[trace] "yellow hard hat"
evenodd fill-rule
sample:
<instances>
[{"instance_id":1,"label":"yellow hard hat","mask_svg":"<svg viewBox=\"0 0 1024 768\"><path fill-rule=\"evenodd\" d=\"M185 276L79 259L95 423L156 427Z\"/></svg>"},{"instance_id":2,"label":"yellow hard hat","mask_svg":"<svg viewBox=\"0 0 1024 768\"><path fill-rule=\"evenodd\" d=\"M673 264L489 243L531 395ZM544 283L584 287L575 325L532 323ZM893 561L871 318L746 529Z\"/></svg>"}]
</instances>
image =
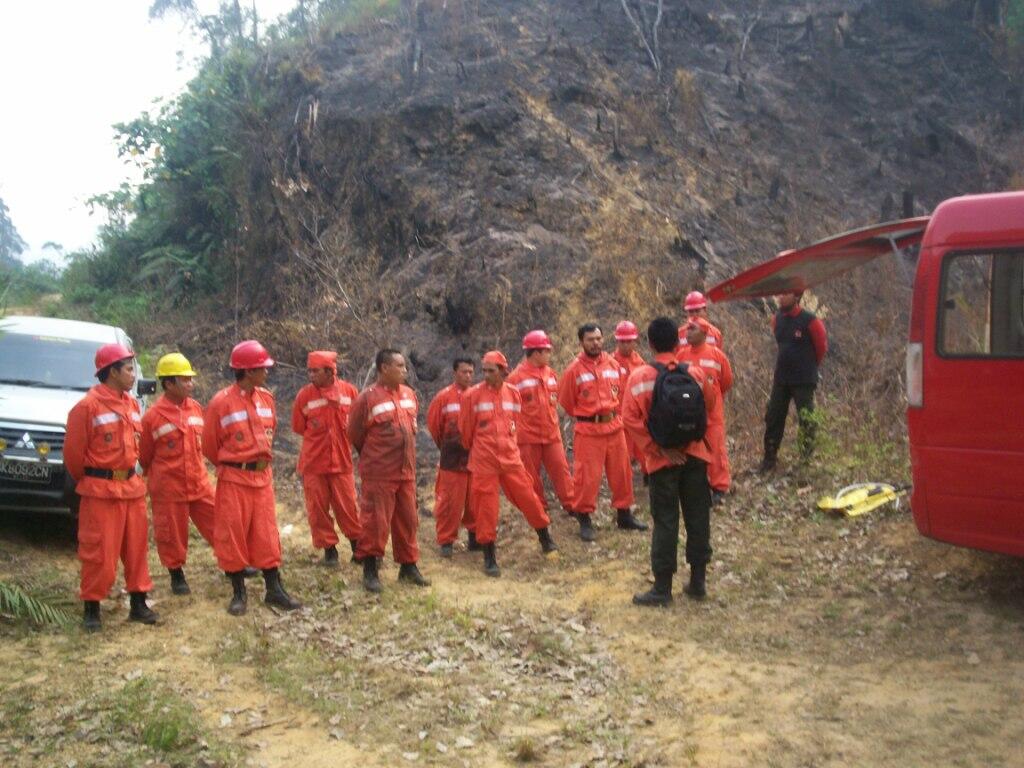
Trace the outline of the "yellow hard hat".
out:
<instances>
[{"instance_id":1,"label":"yellow hard hat","mask_svg":"<svg viewBox=\"0 0 1024 768\"><path fill-rule=\"evenodd\" d=\"M196 376L196 372L192 368L190 363L183 354L175 352L162 356L159 360L156 367L156 374L157 378L183 376Z\"/></svg>"}]
</instances>

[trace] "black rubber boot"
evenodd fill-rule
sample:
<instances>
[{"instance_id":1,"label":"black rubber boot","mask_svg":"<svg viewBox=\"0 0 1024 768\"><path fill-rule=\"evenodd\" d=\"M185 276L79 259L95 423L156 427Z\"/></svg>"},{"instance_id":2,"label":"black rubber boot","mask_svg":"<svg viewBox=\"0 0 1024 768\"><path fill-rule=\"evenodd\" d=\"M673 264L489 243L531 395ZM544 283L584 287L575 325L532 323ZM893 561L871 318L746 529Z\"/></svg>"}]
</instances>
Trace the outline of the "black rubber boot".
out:
<instances>
[{"instance_id":1,"label":"black rubber boot","mask_svg":"<svg viewBox=\"0 0 1024 768\"><path fill-rule=\"evenodd\" d=\"M616 524L619 529L626 530L644 531L648 530L648 525L637 520L632 513L630 509L620 509L616 511L617 513Z\"/></svg>"},{"instance_id":2,"label":"black rubber boot","mask_svg":"<svg viewBox=\"0 0 1024 768\"><path fill-rule=\"evenodd\" d=\"M247 591L245 583L244 571L239 571L228 574L232 584L233 591L233 595L228 607L228 614L235 616L239 616L244 615L247 611Z\"/></svg>"},{"instance_id":3,"label":"black rubber boot","mask_svg":"<svg viewBox=\"0 0 1024 768\"><path fill-rule=\"evenodd\" d=\"M766 454L761 463L756 470L758 474L765 474L775 471L777 464L777 460L775 455L771 454Z\"/></svg>"},{"instance_id":4,"label":"black rubber boot","mask_svg":"<svg viewBox=\"0 0 1024 768\"><path fill-rule=\"evenodd\" d=\"M654 607L667 606L673 602L672 591L672 582L673 574L670 570L655 574L655 585L646 592L633 595L632 602L636 605Z\"/></svg>"},{"instance_id":5,"label":"black rubber boot","mask_svg":"<svg viewBox=\"0 0 1024 768\"><path fill-rule=\"evenodd\" d=\"M712 490L712 506L718 506L724 503L725 497L726 496L725 492L718 490Z\"/></svg>"},{"instance_id":6,"label":"black rubber boot","mask_svg":"<svg viewBox=\"0 0 1024 768\"><path fill-rule=\"evenodd\" d=\"M477 542L476 537L474 531L468 531L467 551L482 551L483 547Z\"/></svg>"},{"instance_id":7,"label":"black rubber boot","mask_svg":"<svg viewBox=\"0 0 1024 768\"><path fill-rule=\"evenodd\" d=\"M452 543L445 543L440 546L439 551L439 556L443 558L448 559L452 558L454 550Z\"/></svg>"},{"instance_id":8,"label":"black rubber boot","mask_svg":"<svg viewBox=\"0 0 1024 768\"><path fill-rule=\"evenodd\" d=\"M337 548L334 544L324 549L324 554L323 565L329 568L335 568L339 567L339 556Z\"/></svg>"},{"instance_id":9,"label":"black rubber boot","mask_svg":"<svg viewBox=\"0 0 1024 768\"><path fill-rule=\"evenodd\" d=\"M302 607L301 603L290 596L285 590L277 568L263 569L266 591L264 600L265 604L275 606L283 610L288 611L296 610Z\"/></svg>"},{"instance_id":10,"label":"black rubber boot","mask_svg":"<svg viewBox=\"0 0 1024 768\"><path fill-rule=\"evenodd\" d=\"M430 585L429 581L423 577L415 563L408 563L406 564L401 564L399 569L398 580L410 583L421 587L425 587Z\"/></svg>"},{"instance_id":11,"label":"black rubber boot","mask_svg":"<svg viewBox=\"0 0 1024 768\"><path fill-rule=\"evenodd\" d=\"M172 594L179 595L189 595L191 591L186 579L182 568L176 568L174 569L168 569L170 577Z\"/></svg>"},{"instance_id":12,"label":"black rubber boot","mask_svg":"<svg viewBox=\"0 0 1024 768\"><path fill-rule=\"evenodd\" d=\"M355 539L349 539L352 554L351 555L351 562L360 564L361 560L357 558L356 551L357 551L358 541Z\"/></svg>"},{"instance_id":13,"label":"black rubber boot","mask_svg":"<svg viewBox=\"0 0 1024 768\"><path fill-rule=\"evenodd\" d=\"M130 595L130 605L129 620L132 621L149 625L155 624L159 620L159 616L147 606L146 601L147 593L143 592L132 592Z\"/></svg>"},{"instance_id":14,"label":"black rubber boot","mask_svg":"<svg viewBox=\"0 0 1024 768\"><path fill-rule=\"evenodd\" d=\"M101 622L100 605L99 601L84 601L83 625L83 629L88 632L96 632L100 630L102 625Z\"/></svg>"},{"instance_id":15,"label":"black rubber boot","mask_svg":"<svg viewBox=\"0 0 1024 768\"><path fill-rule=\"evenodd\" d=\"M591 519L591 515L581 513L576 515L579 522L579 536L582 541L587 542L591 542L595 541L595 534Z\"/></svg>"},{"instance_id":16,"label":"black rubber boot","mask_svg":"<svg viewBox=\"0 0 1024 768\"><path fill-rule=\"evenodd\" d=\"M241 572L244 578L253 578L260 575L260 571L254 567L246 565Z\"/></svg>"},{"instance_id":17,"label":"black rubber boot","mask_svg":"<svg viewBox=\"0 0 1024 768\"><path fill-rule=\"evenodd\" d=\"M496 546L493 542L483 546L483 559L484 565L483 569L485 574L491 577L500 577L500 569L496 560Z\"/></svg>"},{"instance_id":18,"label":"black rubber boot","mask_svg":"<svg viewBox=\"0 0 1024 768\"><path fill-rule=\"evenodd\" d=\"M365 590L372 593L380 593L382 590L382 585L379 578L377 557L364 557L363 564L363 585Z\"/></svg>"},{"instance_id":19,"label":"black rubber boot","mask_svg":"<svg viewBox=\"0 0 1024 768\"><path fill-rule=\"evenodd\" d=\"M706 564L691 564L690 580L684 591L690 598L700 601L704 600L706 596Z\"/></svg>"},{"instance_id":20,"label":"black rubber boot","mask_svg":"<svg viewBox=\"0 0 1024 768\"><path fill-rule=\"evenodd\" d=\"M546 528L537 529L538 538L541 545L542 552L545 554L549 554L558 551L558 548L554 542L550 534L549 527L544 527Z\"/></svg>"}]
</instances>

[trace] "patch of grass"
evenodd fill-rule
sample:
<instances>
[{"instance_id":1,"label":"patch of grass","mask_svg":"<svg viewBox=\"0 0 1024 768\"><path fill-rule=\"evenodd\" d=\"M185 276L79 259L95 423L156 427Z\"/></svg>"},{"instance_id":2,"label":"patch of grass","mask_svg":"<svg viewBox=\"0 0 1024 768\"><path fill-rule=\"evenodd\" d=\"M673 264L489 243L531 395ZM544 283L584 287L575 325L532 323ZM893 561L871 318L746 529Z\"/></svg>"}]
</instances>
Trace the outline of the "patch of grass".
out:
<instances>
[{"instance_id":1,"label":"patch of grass","mask_svg":"<svg viewBox=\"0 0 1024 768\"><path fill-rule=\"evenodd\" d=\"M541 752L539 748L530 737L525 736L518 739L513 746L513 756L516 761L521 763L536 762L541 760Z\"/></svg>"}]
</instances>

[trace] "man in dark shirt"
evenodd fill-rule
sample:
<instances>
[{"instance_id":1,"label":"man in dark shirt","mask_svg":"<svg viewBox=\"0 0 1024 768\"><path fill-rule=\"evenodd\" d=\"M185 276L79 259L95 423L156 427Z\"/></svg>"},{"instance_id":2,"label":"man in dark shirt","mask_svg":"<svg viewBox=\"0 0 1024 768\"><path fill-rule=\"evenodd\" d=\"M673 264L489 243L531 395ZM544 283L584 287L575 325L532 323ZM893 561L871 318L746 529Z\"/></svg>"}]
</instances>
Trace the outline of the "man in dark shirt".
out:
<instances>
[{"instance_id":1,"label":"man in dark shirt","mask_svg":"<svg viewBox=\"0 0 1024 768\"><path fill-rule=\"evenodd\" d=\"M802 460L808 459L813 451L815 436L815 426L812 416L814 409L814 393L818 380L818 369L827 351L828 343L824 323L813 314L800 306L802 290L777 296L779 310L770 322L778 345L778 352L771 393L766 412L766 428L764 438L764 453L759 472L770 472L776 467L778 450L783 438L790 401L795 401L798 411L798 443Z\"/></svg>"}]
</instances>

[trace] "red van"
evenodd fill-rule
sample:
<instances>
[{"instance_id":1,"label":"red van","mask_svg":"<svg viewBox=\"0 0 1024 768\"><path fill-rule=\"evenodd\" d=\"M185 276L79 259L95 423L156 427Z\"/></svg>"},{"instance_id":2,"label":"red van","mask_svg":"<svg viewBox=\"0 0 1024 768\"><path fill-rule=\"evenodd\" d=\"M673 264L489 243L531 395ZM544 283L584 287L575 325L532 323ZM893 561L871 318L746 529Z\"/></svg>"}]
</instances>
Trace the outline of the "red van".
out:
<instances>
[{"instance_id":1,"label":"red van","mask_svg":"<svg viewBox=\"0 0 1024 768\"><path fill-rule=\"evenodd\" d=\"M912 511L918 530L928 537L963 546L1024 557L1024 191L960 197L942 202L931 216L902 220L846 233L795 251L786 252L710 289L712 301L756 298L809 288L877 257L919 244L907 353L907 414L913 478Z\"/></svg>"}]
</instances>

